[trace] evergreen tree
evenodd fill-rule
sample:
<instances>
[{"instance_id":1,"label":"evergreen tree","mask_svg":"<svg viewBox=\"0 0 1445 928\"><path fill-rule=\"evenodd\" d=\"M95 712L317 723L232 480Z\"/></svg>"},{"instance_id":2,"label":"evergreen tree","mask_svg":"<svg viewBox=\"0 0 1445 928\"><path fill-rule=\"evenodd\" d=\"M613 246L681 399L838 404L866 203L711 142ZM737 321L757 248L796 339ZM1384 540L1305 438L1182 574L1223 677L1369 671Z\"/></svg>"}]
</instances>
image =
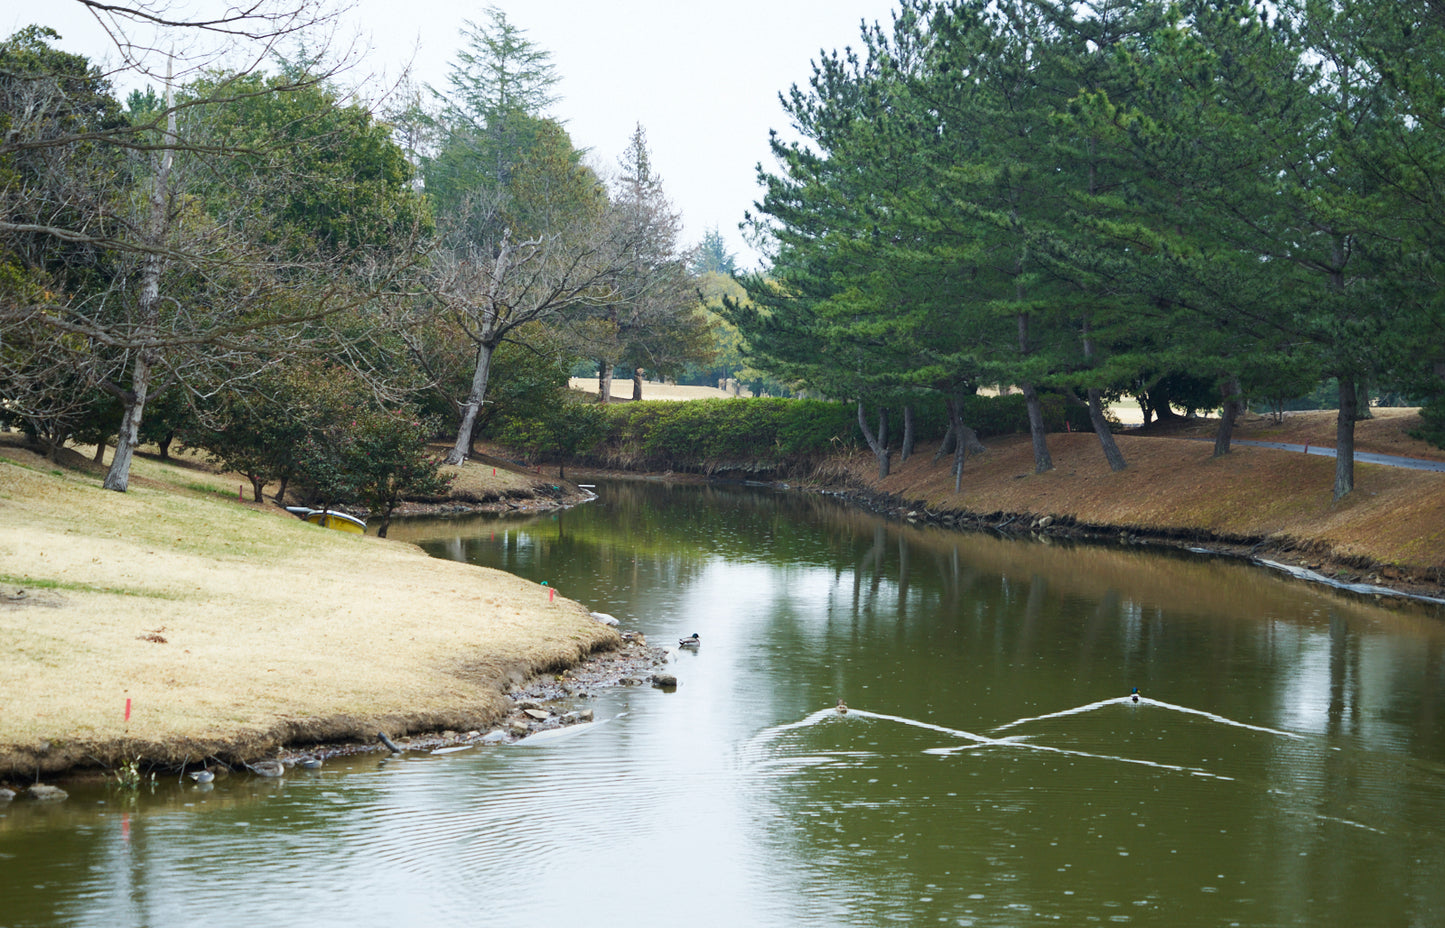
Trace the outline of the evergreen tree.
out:
<instances>
[{"instance_id":1,"label":"evergreen tree","mask_svg":"<svg viewBox=\"0 0 1445 928\"><path fill-rule=\"evenodd\" d=\"M485 23L467 22L462 34L466 45L457 52L446 77L450 92L431 91L443 103L435 132L441 138L436 151L422 159L427 189L443 214L455 214L477 197L503 197L515 171L536 147L555 146L555 135L565 135L560 125L545 119L546 110L556 101L551 88L560 80L548 52L529 40L496 6L488 7ZM542 133L550 133L554 139L538 139ZM574 168L581 158L573 155Z\"/></svg>"},{"instance_id":2,"label":"evergreen tree","mask_svg":"<svg viewBox=\"0 0 1445 928\"><path fill-rule=\"evenodd\" d=\"M694 250L689 266L692 273L699 276L710 273L716 273L734 277L737 273L736 258L727 248L727 244L715 226L706 232L702 240Z\"/></svg>"}]
</instances>

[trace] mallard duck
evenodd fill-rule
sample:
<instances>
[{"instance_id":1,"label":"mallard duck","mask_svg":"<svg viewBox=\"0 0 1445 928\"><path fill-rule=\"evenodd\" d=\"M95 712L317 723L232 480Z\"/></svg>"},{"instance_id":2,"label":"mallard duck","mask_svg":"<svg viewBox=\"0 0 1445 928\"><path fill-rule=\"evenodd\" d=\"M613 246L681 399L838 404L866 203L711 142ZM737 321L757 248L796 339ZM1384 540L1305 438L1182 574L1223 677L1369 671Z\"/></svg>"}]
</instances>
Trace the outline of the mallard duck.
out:
<instances>
[{"instance_id":1,"label":"mallard duck","mask_svg":"<svg viewBox=\"0 0 1445 928\"><path fill-rule=\"evenodd\" d=\"M840 698L837 705L836 710L838 714L847 714L848 709L843 699Z\"/></svg>"},{"instance_id":2,"label":"mallard duck","mask_svg":"<svg viewBox=\"0 0 1445 928\"><path fill-rule=\"evenodd\" d=\"M693 633L692 635L679 639L679 646L685 648L696 648L700 646L700 639L698 633Z\"/></svg>"},{"instance_id":3,"label":"mallard duck","mask_svg":"<svg viewBox=\"0 0 1445 928\"><path fill-rule=\"evenodd\" d=\"M1134 703L1138 703L1139 699L1139 691L1137 686L1132 688L1131 693L1131 698Z\"/></svg>"},{"instance_id":4,"label":"mallard duck","mask_svg":"<svg viewBox=\"0 0 1445 928\"><path fill-rule=\"evenodd\" d=\"M210 783L214 780L215 776L214 772L207 768L203 768L199 770L189 771L187 775L198 784L205 784Z\"/></svg>"},{"instance_id":5,"label":"mallard duck","mask_svg":"<svg viewBox=\"0 0 1445 928\"><path fill-rule=\"evenodd\" d=\"M267 760L252 764L246 764L247 768L259 776L270 778L278 778L283 776L285 772L285 766L280 760Z\"/></svg>"}]
</instances>

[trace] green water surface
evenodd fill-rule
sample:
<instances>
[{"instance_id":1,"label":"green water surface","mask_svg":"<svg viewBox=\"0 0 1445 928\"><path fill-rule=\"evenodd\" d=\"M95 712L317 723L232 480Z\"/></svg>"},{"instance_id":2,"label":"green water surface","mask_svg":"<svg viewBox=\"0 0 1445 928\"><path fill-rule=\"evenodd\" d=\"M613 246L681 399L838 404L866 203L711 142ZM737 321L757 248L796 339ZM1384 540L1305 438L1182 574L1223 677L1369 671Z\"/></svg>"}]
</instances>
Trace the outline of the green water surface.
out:
<instances>
[{"instance_id":1,"label":"green water surface","mask_svg":"<svg viewBox=\"0 0 1445 928\"><path fill-rule=\"evenodd\" d=\"M1228 560L1142 549L1018 541L890 523L820 497L755 488L620 482L601 485L597 501L557 515L408 520L390 532L435 554L504 570L547 584L663 644L696 631L702 647L675 654L676 693L638 686L585 697L600 721L563 738L435 756L363 757L271 782L238 774L204 789L165 779L134 794L94 787L55 807L19 801L0 809L0 926L139 925L251 921L364 925L870 925L1445 926L1445 621L1438 610L1349 597Z\"/></svg>"}]
</instances>

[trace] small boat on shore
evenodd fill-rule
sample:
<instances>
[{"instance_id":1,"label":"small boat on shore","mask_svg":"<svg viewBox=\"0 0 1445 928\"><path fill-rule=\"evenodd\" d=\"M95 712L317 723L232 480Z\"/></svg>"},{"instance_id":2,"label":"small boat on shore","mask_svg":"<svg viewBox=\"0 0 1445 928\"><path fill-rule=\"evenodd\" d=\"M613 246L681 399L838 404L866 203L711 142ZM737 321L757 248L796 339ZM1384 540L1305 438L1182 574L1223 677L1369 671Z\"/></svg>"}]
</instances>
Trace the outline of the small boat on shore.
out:
<instances>
[{"instance_id":1,"label":"small boat on shore","mask_svg":"<svg viewBox=\"0 0 1445 928\"><path fill-rule=\"evenodd\" d=\"M287 511L310 523L335 530L364 535L366 527L365 521L345 513L333 510L318 510L307 507L287 506Z\"/></svg>"}]
</instances>

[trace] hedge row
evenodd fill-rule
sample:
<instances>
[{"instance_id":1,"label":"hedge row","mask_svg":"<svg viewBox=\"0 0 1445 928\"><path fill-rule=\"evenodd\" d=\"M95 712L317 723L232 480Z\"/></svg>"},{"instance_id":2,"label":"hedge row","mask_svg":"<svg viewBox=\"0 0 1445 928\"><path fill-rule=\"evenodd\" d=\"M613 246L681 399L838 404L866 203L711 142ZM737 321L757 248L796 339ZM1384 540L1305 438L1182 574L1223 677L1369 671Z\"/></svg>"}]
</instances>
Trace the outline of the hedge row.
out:
<instances>
[{"instance_id":1,"label":"hedge row","mask_svg":"<svg viewBox=\"0 0 1445 928\"><path fill-rule=\"evenodd\" d=\"M602 438L590 447L573 446L573 457L605 466L712 473L720 471L767 472L788 471L806 467L818 459L840 450L850 450L864 444L854 404L829 401L761 398L678 402L656 401L583 408L597 411ZM974 396L965 398L964 421L984 437L1027 431L1027 411L1022 395ZM915 403L915 434L918 441L940 440L947 431L947 412L936 396ZM1088 428L1086 411L1065 404L1062 396L1044 396L1045 417L1051 431L1063 431L1066 419L1075 428ZM889 409L889 445L898 447L902 431L902 405ZM877 409L868 410L875 424ZM527 449L544 453L555 449Z\"/></svg>"},{"instance_id":2,"label":"hedge row","mask_svg":"<svg viewBox=\"0 0 1445 928\"><path fill-rule=\"evenodd\" d=\"M766 399L726 399L685 402L658 401L614 405L607 407L607 433L603 446L652 460L708 465L729 462L775 465L800 457L816 455L842 443L851 446L858 432L850 407L833 401Z\"/></svg>"}]
</instances>

